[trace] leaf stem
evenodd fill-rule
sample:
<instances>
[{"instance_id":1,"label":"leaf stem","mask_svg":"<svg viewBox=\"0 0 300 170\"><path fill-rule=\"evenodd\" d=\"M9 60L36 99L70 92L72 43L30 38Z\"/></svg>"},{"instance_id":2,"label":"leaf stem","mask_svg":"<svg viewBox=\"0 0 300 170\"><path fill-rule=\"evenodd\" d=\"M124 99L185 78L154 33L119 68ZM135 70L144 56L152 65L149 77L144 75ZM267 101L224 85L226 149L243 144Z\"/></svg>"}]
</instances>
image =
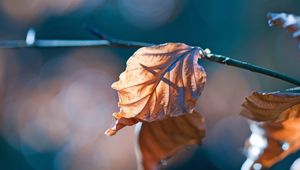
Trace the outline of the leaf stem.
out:
<instances>
[{"instance_id":1,"label":"leaf stem","mask_svg":"<svg viewBox=\"0 0 300 170\"><path fill-rule=\"evenodd\" d=\"M87 30L98 37L101 40L35 40L35 31L31 29L28 32L25 41L19 40L12 40L0 41L0 48L42 48L73 47L104 47L127 48L139 48L147 46L151 46L156 45L148 43L114 39L109 37L103 34L94 28L86 27ZM201 50L206 60L217 63L227 65L262 74L291 83L295 85L300 86L300 80L295 79L283 74L261 67L242 61L234 59L221 55L207 53Z\"/></svg>"}]
</instances>

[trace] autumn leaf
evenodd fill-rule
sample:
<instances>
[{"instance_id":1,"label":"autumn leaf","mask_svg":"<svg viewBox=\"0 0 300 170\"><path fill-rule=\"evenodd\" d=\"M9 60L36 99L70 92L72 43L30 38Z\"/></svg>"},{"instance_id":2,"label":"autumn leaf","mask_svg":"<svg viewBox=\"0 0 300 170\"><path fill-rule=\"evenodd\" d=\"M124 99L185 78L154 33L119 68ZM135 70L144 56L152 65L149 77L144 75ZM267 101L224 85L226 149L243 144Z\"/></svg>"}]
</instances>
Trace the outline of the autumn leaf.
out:
<instances>
[{"instance_id":1,"label":"autumn leaf","mask_svg":"<svg viewBox=\"0 0 300 170\"><path fill-rule=\"evenodd\" d=\"M300 40L300 17L291 14L281 13L268 13L269 24L270 26L274 26L281 27L287 29L288 32L291 32L293 37L299 40Z\"/></svg>"},{"instance_id":2,"label":"autumn leaf","mask_svg":"<svg viewBox=\"0 0 300 170\"><path fill-rule=\"evenodd\" d=\"M261 166L268 169L278 162L282 160L292 153L298 151L300 147L300 119L289 119L282 122L264 122L256 125L259 130L255 129L251 129L252 134L246 143L247 155L248 159L245 161L244 166L250 162L252 163L246 166ZM246 170L251 168L245 168Z\"/></svg>"},{"instance_id":3,"label":"autumn leaf","mask_svg":"<svg viewBox=\"0 0 300 170\"><path fill-rule=\"evenodd\" d=\"M269 168L286 157L290 154L295 152L300 149L300 88L293 88L283 92L265 93L254 93L246 99L242 106L244 107L241 113L243 115L250 119L257 121L259 123L251 123L250 127L255 124L256 128L251 128L252 134L249 139L247 147L248 151L248 161L244 162L244 166L249 160L253 161L251 166L257 165L261 165L262 167ZM262 143L266 142L266 144Z\"/></svg>"},{"instance_id":4,"label":"autumn leaf","mask_svg":"<svg viewBox=\"0 0 300 170\"><path fill-rule=\"evenodd\" d=\"M156 170L161 160L167 159L173 155L178 151L187 145L197 144L201 144L205 134L204 119L199 113L195 112L192 114L188 114L172 118L167 118L161 121L149 122L143 123L139 129L138 136L138 151L139 155L138 157L140 165L142 165L145 170Z\"/></svg>"},{"instance_id":5,"label":"autumn leaf","mask_svg":"<svg viewBox=\"0 0 300 170\"><path fill-rule=\"evenodd\" d=\"M197 64L198 60L203 57L199 47L193 47L180 43L169 43L161 45L141 48L137 51L128 59L126 69L120 76L118 81L112 84L112 88L118 91L120 111L113 114L116 120L115 126L107 130L106 134L110 136L114 135L119 130L125 126L133 125L139 122L151 122L161 120L170 117L175 117L187 114L192 114L197 100L202 92L206 79L206 74L203 68Z\"/></svg>"},{"instance_id":6,"label":"autumn leaf","mask_svg":"<svg viewBox=\"0 0 300 170\"><path fill-rule=\"evenodd\" d=\"M258 121L278 121L276 122L282 121L293 118L296 118L300 116L300 107L296 106L297 107L291 107L300 104L300 92L295 88L282 92L264 93L254 92L251 96L247 97L246 97L245 101L242 105L243 107L241 112L241 116L242 115L250 119ZM289 109L289 111L285 110Z\"/></svg>"}]
</instances>

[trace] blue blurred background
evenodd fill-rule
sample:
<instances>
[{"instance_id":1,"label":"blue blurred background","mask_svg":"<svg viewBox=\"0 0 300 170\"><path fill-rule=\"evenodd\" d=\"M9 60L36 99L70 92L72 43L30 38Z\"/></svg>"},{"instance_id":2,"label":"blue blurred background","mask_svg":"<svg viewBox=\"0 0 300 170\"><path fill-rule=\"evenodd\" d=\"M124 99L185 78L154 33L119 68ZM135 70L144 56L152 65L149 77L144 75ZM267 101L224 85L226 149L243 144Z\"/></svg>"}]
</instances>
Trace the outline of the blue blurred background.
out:
<instances>
[{"instance_id":1,"label":"blue blurred background","mask_svg":"<svg viewBox=\"0 0 300 170\"><path fill-rule=\"evenodd\" d=\"M132 49L94 48L67 48L45 49L0 49L0 170L105 170L136 169L134 150L134 136L133 127L126 128L113 138L104 136L104 131L113 124L112 113L117 111L117 94L109 86L118 79L118 74L124 70L126 61L135 50ZM279 71L294 77L300 77L299 67L300 59L297 42L285 30L268 27L266 16L267 12L283 12L300 14L300 0L251 0L230 0L224 1L210 0L204 1L194 0L27 0L0 0L0 40L24 39L27 29L34 27L37 33L37 38L48 39L96 39L82 27L86 25L95 27L110 36L121 39L155 43L180 42L212 49L213 53L221 54ZM239 169L245 159L243 145L250 132L247 121L239 115L240 105L245 97L253 91L273 91L293 87L292 85L260 75L230 67L202 61L207 71L208 81L202 96L197 105L197 109L207 118L207 136L203 145L184 150L160 169L176 170L213 169L219 170ZM277 165L272 169L287 169L298 156L293 155Z\"/></svg>"}]
</instances>

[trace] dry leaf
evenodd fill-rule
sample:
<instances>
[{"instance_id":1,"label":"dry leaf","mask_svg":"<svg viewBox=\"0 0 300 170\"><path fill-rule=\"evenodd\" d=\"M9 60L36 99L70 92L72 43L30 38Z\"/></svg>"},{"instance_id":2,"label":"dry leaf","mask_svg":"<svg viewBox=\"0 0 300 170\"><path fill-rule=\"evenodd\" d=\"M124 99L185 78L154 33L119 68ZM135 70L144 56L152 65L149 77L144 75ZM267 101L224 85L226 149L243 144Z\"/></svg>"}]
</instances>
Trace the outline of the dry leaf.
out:
<instances>
[{"instance_id":1,"label":"dry leaf","mask_svg":"<svg viewBox=\"0 0 300 170\"><path fill-rule=\"evenodd\" d=\"M248 152L247 155L248 159L243 165L251 163L250 165L247 165L247 167L259 166L260 165L265 168L269 169L276 163L284 159L290 154L295 152L299 150L300 146L300 119L299 118L295 119L291 119L281 122L268 122L260 123L258 126L263 133L260 133L255 130L252 130L252 135L247 141L246 147ZM251 168L246 168L242 170L250 169ZM297 107L300 107L298 104ZM266 144L263 143L266 142Z\"/></svg>"},{"instance_id":2,"label":"dry leaf","mask_svg":"<svg viewBox=\"0 0 300 170\"><path fill-rule=\"evenodd\" d=\"M176 117L174 118L167 118L161 121L150 122L146 122L142 124L139 130L138 141L139 145L138 152L140 155L138 156L140 163L145 170L156 170L158 165L161 160L167 159L173 155L179 150L188 145L197 144L201 144L203 139L205 135L204 118L198 113L194 112L194 113Z\"/></svg>"},{"instance_id":3,"label":"dry leaf","mask_svg":"<svg viewBox=\"0 0 300 170\"><path fill-rule=\"evenodd\" d=\"M277 122L293 118L296 118L300 116L300 107L296 107L290 108L293 106L300 103L300 93L297 93L295 90L293 91L290 90L285 92L265 93L261 93L255 92L250 96L245 99L246 100L242 105L243 107L241 113L244 116L250 119L258 121L277 121ZM287 112L283 112L288 109L290 110Z\"/></svg>"},{"instance_id":4,"label":"dry leaf","mask_svg":"<svg viewBox=\"0 0 300 170\"><path fill-rule=\"evenodd\" d=\"M169 43L161 45L141 48L132 55L128 60L126 69L120 76L120 80L112 84L112 88L118 91L120 111L112 115L117 119L114 127L106 131L106 134L110 136L114 135L117 131L125 126L136 124L138 122L149 122L161 120L167 117L174 117L193 112L196 102L200 95L206 80L206 74L204 70L197 62L202 56L200 52L200 48L187 46L187 45L179 43Z\"/></svg>"},{"instance_id":5,"label":"dry leaf","mask_svg":"<svg viewBox=\"0 0 300 170\"><path fill-rule=\"evenodd\" d=\"M269 168L300 148L300 97L299 88L294 88L283 92L267 93L254 93L246 99L242 106L244 107L241 114L253 120L261 122L259 123L252 123L250 127L252 134L249 139L247 148L248 152L248 158L243 166L246 167L251 167L260 165L265 168ZM256 129L252 127L256 125Z\"/></svg>"},{"instance_id":6,"label":"dry leaf","mask_svg":"<svg viewBox=\"0 0 300 170\"><path fill-rule=\"evenodd\" d=\"M287 29L288 32L292 32L293 33L293 37L299 40L300 40L300 17L291 14L281 13L268 13L269 25L272 26L276 26L281 27Z\"/></svg>"}]
</instances>

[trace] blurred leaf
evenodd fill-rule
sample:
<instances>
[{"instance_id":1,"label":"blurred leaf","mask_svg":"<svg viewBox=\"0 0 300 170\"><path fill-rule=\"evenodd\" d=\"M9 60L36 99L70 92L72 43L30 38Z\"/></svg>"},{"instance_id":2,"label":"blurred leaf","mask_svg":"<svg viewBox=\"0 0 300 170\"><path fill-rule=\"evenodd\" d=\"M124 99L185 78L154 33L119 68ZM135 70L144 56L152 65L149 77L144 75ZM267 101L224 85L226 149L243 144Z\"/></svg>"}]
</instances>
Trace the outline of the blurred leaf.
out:
<instances>
[{"instance_id":1,"label":"blurred leaf","mask_svg":"<svg viewBox=\"0 0 300 170\"><path fill-rule=\"evenodd\" d=\"M243 103L243 107L241 114L260 123L255 123L258 128L251 128L252 134L248 141L248 159L252 160L253 164L258 163L264 167L269 168L276 163L282 160L290 154L300 149L300 144L300 97L299 88L294 88L282 92L266 93L262 93L254 92L251 96L247 97L245 102ZM266 144L263 144L265 140Z\"/></svg>"},{"instance_id":2,"label":"blurred leaf","mask_svg":"<svg viewBox=\"0 0 300 170\"><path fill-rule=\"evenodd\" d=\"M192 47L179 43L168 43L157 46L145 47L135 52L133 56L131 56L127 62L127 68L120 76L120 80L112 84L112 88L118 91L120 111L112 115L117 119L114 127L106 131L106 134L110 136L114 135L117 131L125 126L135 124L140 121L143 122L151 122L163 119L167 117L174 117L189 113L193 113L196 102L202 92L206 79L206 74L203 68L197 64L198 59L202 57L199 52L199 48Z\"/></svg>"},{"instance_id":3,"label":"blurred leaf","mask_svg":"<svg viewBox=\"0 0 300 170\"><path fill-rule=\"evenodd\" d=\"M139 150L138 155L139 160L141 164L145 170L155 170L159 164L161 160L167 159L173 155L185 146L195 144L201 144L203 139L205 135L204 118L198 113L194 111L192 114L188 114L172 118L167 118L161 121L150 122L146 122L142 124L139 130L138 135Z\"/></svg>"},{"instance_id":4,"label":"blurred leaf","mask_svg":"<svg viewBox=\"0 0 300 170\"><path fill-rule=\"evenodd\" d=\"M300 119L299 118L295 119L289 119L285 121L279 122L264 122L259 124L258 126L263 133L259 134L255 131L252 130L252 136L256 136L261 135L259 136L268 143L259 148L260 143L259 140L252 140L251 142L251 137L247 140L246 147L248 151L248 159L253 159L253 164L250 166L255 166L256 163L261 164L265 168L270 168L276 163L284 159L290 154L295 152L299 150L300 146Z\"/></svg>"},{"instance_id":5,"label":"blurred leaf","mask_svg":"<svg viewBox=\"0 0 300 170\"><path fill-rule=\"evenodd\" d=\"M270 26L275 26L284 28L289 32L291 32L293 37L299 40L300 40L300 17L291 14L281 13L268 13L268 17L269 21L268 21Z\"/></svg>"}]
</instances>

